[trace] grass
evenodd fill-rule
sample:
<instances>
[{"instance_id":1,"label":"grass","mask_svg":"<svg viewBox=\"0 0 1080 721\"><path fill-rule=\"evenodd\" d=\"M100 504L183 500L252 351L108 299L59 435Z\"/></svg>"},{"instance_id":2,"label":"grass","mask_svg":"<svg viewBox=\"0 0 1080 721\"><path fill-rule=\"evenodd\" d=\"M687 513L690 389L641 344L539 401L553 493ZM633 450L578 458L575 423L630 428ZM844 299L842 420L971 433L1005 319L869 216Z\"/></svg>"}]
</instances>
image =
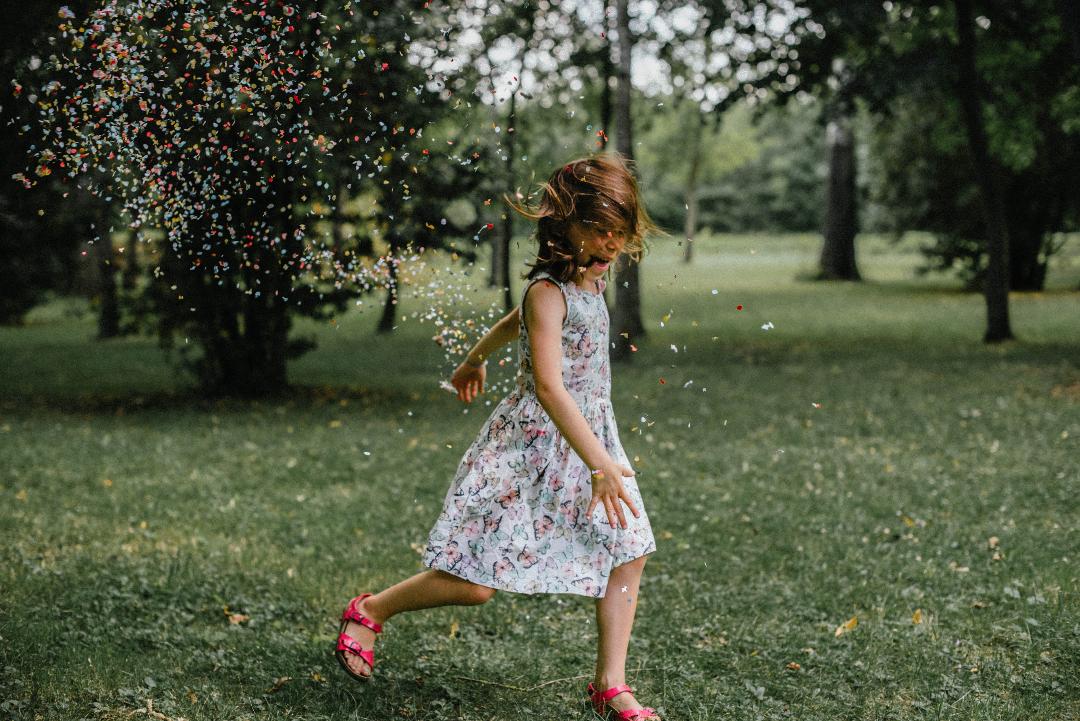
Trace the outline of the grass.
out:
<instances>
[{"instance_id":1,"label":"grass","mask_svg":"<svg viewBox=\"0 0 1080 721\"><path fill-rule=\"evenodd\" d=\"M795 281L814 264L813 237L724 236L699 240L695 264L683 267L672 244L657 243L643 270L647 338L631 366L615 368L614 404L660 548L645 568L627 670L638 699L671 719L1080 719L1080 605L1077 600L1080 547L1080 325L1076 243L1052 267L1047 293L1012 295L1013 343L985 346L983 300L942 277L915 279L913 246L860 238L862 285ZM500 594L484 607L444 607L394 618L378 641L376 680L364 687L341 674L329 652L341 607L355 592L380 589L421 570L419 555L458 460L486 417L485 404L465 409L436 385L447 366L422 315L426 300L406 294L391 338L373 334L377 313L354 310L331 325L305 324L321 347L291 366L295 393L276 402L197 402L148 338L95 343L93 320L60 303L35 311L25 329L0 329L0 667L0 717L18 719L426 719L593 718L582 702L596 653L593 603L581 596ZM506 388L514 362L492 371Z\"/></svg>"}]
</instances>

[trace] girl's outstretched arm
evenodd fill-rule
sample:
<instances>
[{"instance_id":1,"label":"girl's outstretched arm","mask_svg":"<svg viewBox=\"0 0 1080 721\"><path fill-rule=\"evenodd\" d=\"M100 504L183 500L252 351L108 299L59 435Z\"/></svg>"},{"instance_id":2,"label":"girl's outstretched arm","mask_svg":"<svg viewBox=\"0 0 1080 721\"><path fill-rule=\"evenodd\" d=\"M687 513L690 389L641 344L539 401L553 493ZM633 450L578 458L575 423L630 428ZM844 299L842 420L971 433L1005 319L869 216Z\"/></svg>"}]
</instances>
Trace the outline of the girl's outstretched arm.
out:
<instances>
[{"instance_id":1,"label":"girl's outstretched arm","mask_svg":"<svg viewBox=\"0 0 1080 721\"><path fill-rule=\"evenodd\" d=\"M483 392L483 385L486 378L486 368L484 363L488 357L500 348L518 337L520 332L519 321L521 308L517 307L501 319L479 340L453 374L451 383L458 392L458 398L463 401L469 403L479 394Z\"/></svg>"},{"instance_id":2,"label":"girl's outstretched arm","mask_svg":"<svg viewBox=\"0 0 1080 721\"><path fill-rule=\"evenodd\" d=\"M619 500L624 501L637 518L640 514L622 483L622 477L635 475L633 471L614 460L587 422L576 402L564 385L562 375L562 325L566 311L565 300L561 290L552 282L545 280L533 284L526 294L522 310L528 330L537 398L562 435L591 471L593 496L587 510L587 517L591 517L593 509L603 503L610 526L615 528L616 517L623 528L628 527Z\"/></svg>"}]
</instances>

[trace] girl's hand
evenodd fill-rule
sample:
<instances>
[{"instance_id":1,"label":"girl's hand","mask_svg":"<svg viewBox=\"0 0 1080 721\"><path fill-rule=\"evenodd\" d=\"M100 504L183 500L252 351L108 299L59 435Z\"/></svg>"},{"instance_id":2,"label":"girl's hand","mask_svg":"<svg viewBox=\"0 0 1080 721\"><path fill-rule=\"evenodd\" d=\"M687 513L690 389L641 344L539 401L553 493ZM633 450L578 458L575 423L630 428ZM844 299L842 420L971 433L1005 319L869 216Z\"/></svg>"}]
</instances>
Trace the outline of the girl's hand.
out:
<instances>
[{"instance_id":1,"label":"girl's hand","mask_svg":"<svg viewBox=\"0 0 1080 721\"><path fill-rule=\"evenodd\" d=\"M627 525L620 502L620 498L630 509L636 518L641 516L623 484L622 478L628 476L635 476L635 471L612 460L608 461L601 468L593 470L592 479L592 498L586 513L586 518L591 518L593 509L599 504L603 502L608 518L609 524L615 529L616 516L621 527L625 529Z\"/></svg>"},{"instance_id":2,"label":"girl's hand","mask_svg":"<svg viewBox=\"0 0 1080 721\"><path fill-rule=\"evenodd\" d=\"M483 387L486 376L486 365L474 367L463 361L454 372L451 379L451 384L458 393L459 400L470 404L477 395L483 392Z\"/></svg>"}]
</instances>

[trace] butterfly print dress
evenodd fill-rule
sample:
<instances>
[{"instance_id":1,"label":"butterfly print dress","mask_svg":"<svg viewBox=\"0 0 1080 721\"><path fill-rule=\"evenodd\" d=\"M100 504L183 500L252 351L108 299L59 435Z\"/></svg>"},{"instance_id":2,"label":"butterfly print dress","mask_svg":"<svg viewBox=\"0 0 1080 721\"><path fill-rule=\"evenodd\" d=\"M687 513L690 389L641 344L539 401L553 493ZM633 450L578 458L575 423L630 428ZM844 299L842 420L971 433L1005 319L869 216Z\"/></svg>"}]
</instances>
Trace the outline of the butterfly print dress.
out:
<instances>
[{"instance_id":1,"label":"butterfly print dress","mask_svg":"<svg viewBox=\"0 0 1080 721\"><path fill-rule=\"evenodd\" d=\"M654 538L635 477L621 479L640 514L637 518L620 499L627 527L610 527L605 506L598 502L590 519L585 515L592 496L591 473L537 400L527 329L521 312L517 385L496 407L461 460L423 554L423 564L491 588L527 594L558 593L604 597L611 569L657 550ZM616 463L632 467L620 442L610 397L609 316L602 292L596 294L571 283L560 283L545 272L530 280L522 294L522 305L529 285L544 277L560 286L568 308L562 331L562 380L592 429Z\"/></svg>"}]
</instances>

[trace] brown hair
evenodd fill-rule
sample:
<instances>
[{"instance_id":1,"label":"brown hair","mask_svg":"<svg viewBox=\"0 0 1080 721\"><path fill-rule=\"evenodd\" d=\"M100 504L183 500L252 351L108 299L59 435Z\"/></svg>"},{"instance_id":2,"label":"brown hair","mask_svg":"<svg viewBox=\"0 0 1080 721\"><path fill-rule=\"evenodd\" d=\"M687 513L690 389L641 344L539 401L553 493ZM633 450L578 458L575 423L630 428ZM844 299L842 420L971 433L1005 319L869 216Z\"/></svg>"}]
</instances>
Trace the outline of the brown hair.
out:
<instances>
[{"instance_id":1,"label":"brown hair","mask_svg":"<svg viewBox=\"0 0 1080 721\"><path fill-rule=\"evenodd\" d=\"M527 218L538 221L536 235L539 251L524 278L531 278L543 270L563 282L572 282L577 271L576 255L569 236L570 226L575 223L605 232L625 231L627 238L622 251L638 263L647 249L645 237L648 232L661 232L648 215L641 200L637 183L627 161L619 154L603 154L574 160L554 171L546 183L540 186L541 197L536 206L515 202L507 196L503 196L513 210Z\"/></svg>"}]
</instances>

